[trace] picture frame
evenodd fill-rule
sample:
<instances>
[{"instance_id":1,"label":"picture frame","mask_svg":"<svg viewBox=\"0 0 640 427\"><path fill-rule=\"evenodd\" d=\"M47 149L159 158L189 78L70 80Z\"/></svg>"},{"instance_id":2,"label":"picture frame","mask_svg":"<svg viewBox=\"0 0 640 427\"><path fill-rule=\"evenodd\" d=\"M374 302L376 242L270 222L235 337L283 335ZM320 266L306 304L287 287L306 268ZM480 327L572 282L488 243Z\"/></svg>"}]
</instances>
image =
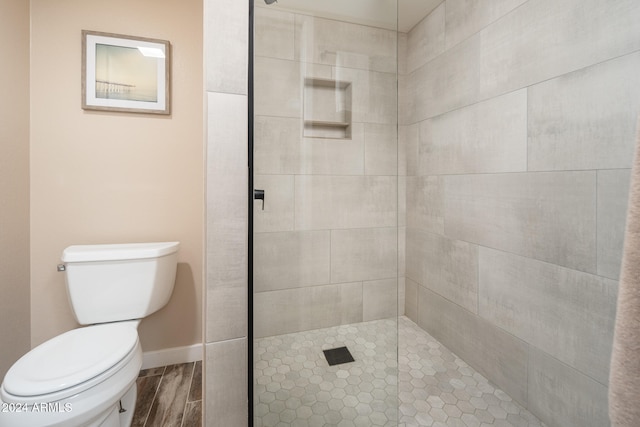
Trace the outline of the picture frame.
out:
<instances>
[{"instance_id":1,"label":"picture frame","mask_svg":"<svg viewBox=\"0 0 640 427\"><path fill-rule=\"evenodd\" d=\"M108 33L82 30L82 109L87 110L109 111L171 115L170 83L171 79L171 46L170 41Z\"/></svg>"}]
</instances>

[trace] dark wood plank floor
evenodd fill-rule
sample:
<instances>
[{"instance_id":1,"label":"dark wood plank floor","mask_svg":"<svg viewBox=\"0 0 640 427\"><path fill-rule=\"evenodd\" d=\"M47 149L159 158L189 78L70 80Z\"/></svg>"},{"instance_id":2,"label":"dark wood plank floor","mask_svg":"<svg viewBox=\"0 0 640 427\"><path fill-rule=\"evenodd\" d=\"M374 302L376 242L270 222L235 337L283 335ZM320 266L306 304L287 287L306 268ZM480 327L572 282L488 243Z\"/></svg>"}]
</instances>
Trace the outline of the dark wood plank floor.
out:
<instances>
[{"instance_id":1,"label":"dark wood plank floor","mask_svg":"<svg viewBox=\"0 0 640 427\"><path fill-rule=\"evenodd\" d=\"M137 400L132 427L200 427L202 416L202 362L194 362L142 370L137 380Z\"/></svg>"}]
</instances>

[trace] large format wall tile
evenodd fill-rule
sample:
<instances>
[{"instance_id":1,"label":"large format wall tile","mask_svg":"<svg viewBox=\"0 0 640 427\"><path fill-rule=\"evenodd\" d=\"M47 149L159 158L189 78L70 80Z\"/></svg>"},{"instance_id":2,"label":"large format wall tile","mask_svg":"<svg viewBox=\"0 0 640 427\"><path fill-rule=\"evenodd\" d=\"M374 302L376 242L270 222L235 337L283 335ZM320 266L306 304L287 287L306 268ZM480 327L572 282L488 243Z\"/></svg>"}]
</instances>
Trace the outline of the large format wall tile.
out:
<instances>
[{"instance_id":1,"label":"large format wall tile","mask_svg":"<svg viewBox=\"0 0 640 427\"><path fill-rule=\"evenodd\" d=\"M404 175L411 176L418 175L418 154L419 136L420 124L417 123L412 125L402 125L398 127L398 139L400 148L399 155L399 175Z\"/></svg>"},{"instance_id":2,"label":"large format wall tile","mask_svg":"<svg viewBox=\"0 0 640 427\"><path fill-rule=\"evenodd\" d=\"M607 397L607 387L582 374L541 351L531 347L529 357L529 364L528 409L551 427L579 426L584 427L606 427L610 425L608 416Z\"/></svg>"},{"instance_id":3,"label":"large format wall tile","mask_svg":"<svg viewBox=\"0 0 640 427\"><path fill-rule=\"evenodd\" d=\"M406 117L402 117L406 124L412 124L477 102L479 95L480 37L476 35L440 55L428 63L409 74L405 83L406 99L403 106Z\"/></svg>"},{"instance_id":4,"label":"large format wall tile","mask_svg":"<svg viewBox=\"0 0 640 427\"><path fill-rule=\"evenodd\" d=\"M364 156L365 170L365 174L370 175L390 175L394 176L398 175L398 145L397 126L386 124L364 124L365 153ZM334 156L333 161L335 162L337 158Z\"/></svg>"},{"instance_id":5,"label":"large format wall tile","mask_svg":"<svg viewBox=\"0 0 640 427\"><path fill-rule=\"evenodd\" d=\"M447 49L459 43L505 15L528 0L493 0L489 2L481 0L446 0L446 32L445 43Z\"/></svg>"},{"instance_id":6,"label":"large format wall tile","mask_svg":"<svg viewBox=\"0 0 640 427\"><path fill-rule=\"evenodd\" d=\"M261 70L254 75L254 102L255 114L261 116L269 116L298 118L302 116L302 81L300 65L294 61L285 60L262 57L255 57L254 69Z\"/></svg>"},{"instance_id":7,"label":"large format wall tile","mask_svg":"<svg viewBox=\"0 0 640 427\"><path fill-rule=\"evenodd\" d=\"M414 281L472 312L477 312L478 261L478 249L476 245L461 241L451 240L440 235L409 228L407 232L407 248L406 275Z\"/></svg>"},{"instance_id":8,"label":"large format wall tile","mask_svg":"<svg viewBox=\"0 0 640 427\"><path fill-rule=\"evenodd\" d=\"M562 170L630 168L635 144L636 122L640 108L640 52L603 63L553 79L529 88L529 170Z\"/></svg>"},{"instance_id":9,"label":"large format wall tile","mask_svg":"<svg viewBox=\"0 0 640 427\"><path fill-rule=\"evenodd\" d=\"M411 30L407 37L407 43L406 72L409 73L414 71L428 62L435 57L443 52L445 48L445 2L443 2L437 7Z\"/></svg>"},{"instance_id":10,"label":"large format wall tile","mask_svg":"<svg viewBox=\"0 0 640 427\"><path fill-rule=\"evenodd\" d=\"M480 316L604 384L608 383L608 378L617 294L617 283L612 280L534 260L485 248L480 248L479 309Z\"/></svg>"},{"instance_id":11,"label":"large format wall tile","mask_svg":"<svg viewBox=\"0 0 640 427\"><path fill-rule=\"evenodd\" d=\"M389 279L363 282L363 321L367 321L391 318L395 319L399 314L399 306L400 298L398 287L398 279Z\"/></svg>"},{"instance_id":12,"label":"large format wall tile","mask_svg":"<svg viewBox=\"0 0 640 427\"><path fill-rule=\"evenodd\" d=\"M303 287L330 283L330 231L295 231L293 232L271 233L254 233L254 292L260 292L281 289Z\"/></svg>"},{"instance_id":13,"label":"large format wall tile","mask_svg":"<svg viewBox=\"0 0 640 427\"><path fill-rule=\"evenodd\" d=\"M256 7L254 10L255 15L254 24L254 49L255 55L276 58L294 60L295 14L281 11L272 8Z\"/></svg>"},{"instance_id":14,"label":"large format wall tile","mask_svg":"<svg viewBox=\"0 0 640 427\"><path fill-rule=\"evenodd\" d=\"M440 234L444 234L444 187L442 177L436 176L409 176L406 180L406 215L407 227L415 228Z\"/></svg>"},{"instance_id":15,"label":"large format wall tile","mask_svg":"<svg viewBox=\"0 0 640 427\"><path fill-rule=\"evenodd\" d=\"M405 279L405 315L417 324L418 320L418 290L420 285L414 281L407 277Z\"/></svg>"},{"instance_id":16,"label":"large format wall tile","mask_svg":"<svg viewBox=\"0 0 640 427\"><path fill-rule=\"evenodd\" d=\"M302 134L301 118L290 118L267 116L256 116L254 120L254 170L256 174L296 174L300 173L301 158L300 149Z\"/></svg>"},{"instance_id":17,"label":"large format wall tile","mask_svg":"<svg viewBox=\"0 0 640 427\"><path fill-rule=\"evenodd\" d=\"M261 292L254 295L254 333L256 337L263 337L301 331L317 329L362 321L362 282L349 283L265 292Z\"/></svg>"},{"instance_id":18,"label":"large format wall tile","mask_svg":"<svg viewBox=\"0 0 640 427\"><path fill-rule=\"evenodd\" d=\"M528 1L480 33L482 41L480 82L482 100L534 84L594 64L632 52L640 49L640 26L636 25L640 18L640 3L635 0L538 0Z\"/></svg>"},{"instance_id":19,"label":"large format wall tile","mask_svg":"<svg viewBox=\"0 0 640 427\"><path fill-rule=\"evenodd\" d=\"M598 260L597 271L599 275L618 280L621 266L629 191L631 174L629 169L622 169L618 170L598 170L597 217L597 232Z\"/></svg>"},{"instance_id":20,"label":"large format wall tile","mask_svg":"<svg viewBox=\"0 0 640 427\"><path fill-rule=\"evenodd\" d=\"M397 176L296 176L295 187L295 215L296 229L323 229L380 227L395 226L397 219Z\"/></svg>"},{"instance_id":21,"label":"large format wall tile","mask_svg":"<svg viewBox=\"0 0 640 427\"><path fill-rule=\"evenodd\" d=\"M341 67L334 67L332 78L339 81L350 82L352 89L352 122L370 123L397 124L398 105L397 100L398 88L397 77L395 73L386 73Z\"/></svg>"},{"instance_id":22,"label":"large format wall tile","mask_svg":"<svg viewBox=\"0 0 640 427\"><path fill-rule=\"evenodd\" d=\"M502 250L583 271L596 273L596 172L583 172L525 173L445 176L445 233L450 237Z\"/></svg>"},{"instance_id":23,"label":"large format wall tile","mask_svg":"<svg viewBox=\"0 0 640 427\"><path fill-rule=\"evenodd\" d=\"M324 174L347 175L363 175L365 167L365 125L358 123L353 123L351 138L347 140L318 138L303 138L301 120L297 118L286 118L262 116L257 116L255 122L254 165L257 174ZM375 138L375 132L372 137L373 148L378 148L378 159L384 152ZM375 155L372 161L376 164L384 164L384 159L376 160Z\"/></svg>"},{"instance_id":24,"label":"large format wall tile","mask_svg":"<svg viewBox=\"0 0 640 427\"><path fill-rule=\"evenodd\" d=\"M265 190L264 206L261 200L253 200L253 208L254 232L292 231L294 228L294 175L254 175L254 188Z\"/></svg>"},{"instance_id":25,"label":"large format wall tile","mask_svg":"<svg viewBox=\"0 0 640 427\"><path fill-rule=\"evenodd\" d=\"M394 278L398 276L397 228L392 226L387 228L369 228L338 230L331 230L331 282L335 283Z\"/></svg>"},{"instance_id":26,"label":"large format wall tile","mask_svg":"<svg viewBox=\"0 0 640 427\"><path fill-rule=\"evenodd\" d=\"M448 113L422 122L420 126L419 159L418 169L420 174L438 175L447 174L514 172L523 172L527 170L527 94L525 90L515 92Z\"/></svg>"},{"instance_id":27,"label":"large format wall tile","mask_svg":"<svg viewBox=\"0 0 640 427\"><path fill-rule=\"evenodd\" d=\"M242 426L248 424L247 363L248 348L246 338L213 343L207 343L205 347L206 381L205 417L205 426Z\"/></svg>"},{"instance_id":28,"label":"large format wall tile","mask_svg":"<svg viewBox=\"0 0 640 427\"><path fill-rule=\"evenodd\" d=\"M224 340L246 336L247 330L247 302L246 289L248 281L247 271L248 249L247 234L248 230L247 193L248 178L246 170L247 158L246 150L237 150L238 144L244 144L247 139L246 113L247 109L247 96L219 93L208 93L207 190L207 236L206 275L208 308L206 318L206 341Z\"/></svg>"},{"instance_id":29,"label":"large format wall tile","mask_svg":"<svg viewBox=\"0 0 640 427\"><path fill-rule=\"evenodd\" d=\"M496 384L517 401L526 406L527 398L527 355L528 347L526 343L492 325L481 318L454 304L423 287L418 286L418 325L424 329L449 349L462 359Z\"/></svg>"},{"instance_id":30,"label":"large format wall tile","mask_svg":"<svg viewBox=\"0 0 640 427\"><path fill-rule=\"evenodd\" d=\"M247 50L248 42L248 25L249 3L244 1L230 0L216 0L215 4L211 1L204 1L204 47L206 78L206 91L239 94L247 94L248 60ZM220 64L224 64L224 72L220 72Z\"/></svg>"},{"instance_id":31,"label":"large format wall tile","mask_svg":"<svg viewBox=\"0 0 640 427\"><path fill-rule=\"evenodd\" d=\"M395 73L397 65L397 55L396 51L397 39L395 31L367 26L352 24L334 20L301 15L296 15L296 59L302 62L311 62L344 67Z\"/></svg>"}]
</instances>

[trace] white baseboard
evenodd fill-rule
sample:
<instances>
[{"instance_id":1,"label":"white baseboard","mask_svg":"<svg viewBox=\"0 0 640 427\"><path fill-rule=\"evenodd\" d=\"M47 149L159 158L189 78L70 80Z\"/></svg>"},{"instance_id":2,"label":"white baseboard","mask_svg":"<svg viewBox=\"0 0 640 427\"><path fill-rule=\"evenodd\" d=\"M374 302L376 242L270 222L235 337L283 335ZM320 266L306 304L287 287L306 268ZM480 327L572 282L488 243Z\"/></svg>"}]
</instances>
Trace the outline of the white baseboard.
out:
<instances>
[{"instance_id":1,"label":"white baseboard","mask_svg":"<svg viewBox=\"0 0 640 427\"><path fill-rule=\"evenodd\" d=\"M178 347L154 351L144 352L143 355L143 360L142 369L146 369L176 364L192 362L202 360L203 356L203 344L195 344L190 346Z\"/></svg>"}]
</instances>

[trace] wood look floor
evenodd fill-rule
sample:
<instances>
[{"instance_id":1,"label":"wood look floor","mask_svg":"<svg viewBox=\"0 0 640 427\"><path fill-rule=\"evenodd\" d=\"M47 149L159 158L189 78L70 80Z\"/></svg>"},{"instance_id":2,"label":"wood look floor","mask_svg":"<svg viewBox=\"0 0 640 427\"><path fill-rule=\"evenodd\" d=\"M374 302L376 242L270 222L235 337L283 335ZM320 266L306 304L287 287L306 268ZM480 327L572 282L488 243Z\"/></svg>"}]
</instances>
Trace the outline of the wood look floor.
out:
<instances>
[{"instance_id":1,"label":"wood look floor","mask_svg":"<svg viewBox=\"0 0 640 427\"><path fill-rule=\"evenodd\" d=\"M200 427L202 418L202 361L194 362L149 369L141 371L137 380L137 400L132 427Z\"/></svg>"}]
</instances>

